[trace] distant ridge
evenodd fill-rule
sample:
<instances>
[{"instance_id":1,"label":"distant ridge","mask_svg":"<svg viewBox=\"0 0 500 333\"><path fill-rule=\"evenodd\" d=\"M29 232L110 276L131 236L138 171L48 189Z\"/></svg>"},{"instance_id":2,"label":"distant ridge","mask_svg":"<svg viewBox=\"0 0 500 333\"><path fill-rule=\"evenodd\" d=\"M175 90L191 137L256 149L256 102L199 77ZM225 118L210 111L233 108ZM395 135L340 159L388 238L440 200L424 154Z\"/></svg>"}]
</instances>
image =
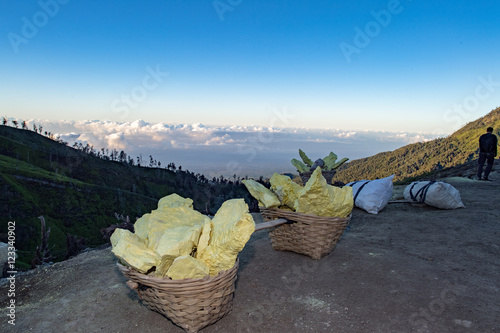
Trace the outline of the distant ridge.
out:
<instances>
[{"instance_id":1,"label":"distant ridge","mask_svg":"<svg viewBox=\"0 0 500 333\"><path fill-rule=\"evenodd\" d=\"M493 127L495 135L500 136L500 106L486 115L474 121L468 123L448 137L437 139L423 143L410 144L393 151L380 153L370 157L354 160L342 166L334 177L335 180L346 183L354 180L383 178L394 174L397 183L407 183L415 179L420 178L442 169L459 165L472 161L478 157L478 137L485 132L487 127Z\"/></svg>"},{"instance_id":2,"label":"distant ridge","mask_svg":"<svg viewBox=\"0 0 500 333\"><path fill-rule=\"evenodd\" d=\"M100 230L121 222L120 217L128 217L132 223L136 218L157 208L158 200L162 197L174 193L193 199L194 209L208 215L213 215L226 199L244 198L253 210L258 209L256 200L252 198L240 181L235 179L214 178L210 180L203 175L176 168L145 167L131 164L126 158L125 153L113 154L114 157L98 155L99 151L84 147L80 149L69 147L65 143L29 130L0 125L0 242L7 242L7 226L9 221L15 221L16 230L17 268L29 268L41 241L39 216L43 216L50 231L48 246L51 256L50 261L60 261L69 256L72 249L69 245L72 239L76 239L86 247L97 247L107 242Z\"/></svg>"}]
</instances>

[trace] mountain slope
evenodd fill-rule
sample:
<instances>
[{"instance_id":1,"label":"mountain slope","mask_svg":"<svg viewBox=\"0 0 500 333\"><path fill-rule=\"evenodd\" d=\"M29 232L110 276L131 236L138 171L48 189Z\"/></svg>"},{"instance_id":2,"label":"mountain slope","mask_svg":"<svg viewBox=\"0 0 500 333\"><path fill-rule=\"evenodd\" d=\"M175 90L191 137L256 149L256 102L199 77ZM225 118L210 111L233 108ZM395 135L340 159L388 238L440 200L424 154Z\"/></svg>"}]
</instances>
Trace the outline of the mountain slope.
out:
<instances>
[{"instance_id":1,"label":"mountain slope","mask_svg":"<svg viewBox=\"0 0 500 333\"><path fill-rule=\"evenodd\" d=\"M342 166L335 175L334 180L346 183L355 180L383 178L394 174L396 181L404 183L442 169L446 167L453 167L476 159L478 155L478 139L480 135L486 132L486 128L490 126L494 128L494 133L500 136L500 108L496 108L483 117L467 124L448 137L436 139L428 142L411 144L389 152L380 153L370 157L354 160Z\"/></svg>"},{"instance_id":2,"label":"mountain slope","mask_svg":"<svg viewBox=\"0 0 500 333\"><path fill-rule=\"evenodd\" d=\"M82 240L89 247L95 247L105 243L100 230L118 222L116 214L130 217L131 221L156 208L157 202L161 197L174 193L194 199L194 208L205 214L214 214L224 201L235 197L244 198L251 207L256 206L256 202L250 196L243 185L227 181L210 182L203 176L186 171L139 167L126 162L115 161L73 148L32 131L4 126L0 126L0 241L7 242L7 227L9 220L16 223L16 246L19 256L17 263L26 268L34 257L36 248L41 242L40 223L39 216L44 216L50 231L48 246L54 262L66 258L69 237Z\"/></svg>"}]
</instances>

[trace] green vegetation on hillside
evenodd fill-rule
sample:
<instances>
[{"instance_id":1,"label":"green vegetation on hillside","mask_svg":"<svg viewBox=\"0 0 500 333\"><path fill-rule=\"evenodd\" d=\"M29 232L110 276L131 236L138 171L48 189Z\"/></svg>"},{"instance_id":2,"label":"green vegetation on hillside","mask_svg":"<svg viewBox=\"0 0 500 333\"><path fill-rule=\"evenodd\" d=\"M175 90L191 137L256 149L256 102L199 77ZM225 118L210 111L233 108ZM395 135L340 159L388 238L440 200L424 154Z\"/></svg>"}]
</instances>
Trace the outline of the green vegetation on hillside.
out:
<instances>
[{"instance_id":1,"label":"green vegetation on hillside","mask_svg":"<svg viewBox=\"0 0 500 333\"><path fill-rule=\"evenodd\" d=\"M156 208L157 202L161 197L174 193L194 199L194 209L209 215L213 215L224 201L233 198L244 198L252 211L257 211L257 203L235 175L233 182L222 177L209 180L202 175L178 168L172 163L162 170L150 155L149 167L135 165L134 160L122 152L113 151L107 156L107 150L95 151L92 147L76 145L72 148L48 134L41 136L41 127L32 131L25 126L21 129L6 126L6 120L0 128L0 241L6 242L8 221L16 221L16 245L19 257L17 262L20 267L29 266L41 241L39 216L43 216L50 230L49 247L54 261L63 260L67 253L67 238L73 237L84 241L87 247L101 246L105 241L100 230L118 222L116 215L129 216L131 221ZM440 170L473 161L478 156L478 138L490 126L495 129L495 134L500 135L500 107L485 116L466 125L448 137L436 139L428 142L411 144L390 152L385 152L366 158L355 160L340 166L333 180L346 183L355 180L383 178L394 174L397 182L406 183Z\"/></svg>"},{"instance_id":2,"label":"green vegetation on hillside","mask_svg":"<svg viewBox=\"0 0 500 333\"><path fill-rule=\"evenodd\" d=\"M115 215L129 216L131 221L156 208L157 202L161 197L174 193L194 199L194 209L212 216L224 201L233 198L244 198L253 210L257 209L257 203L239 181L221 178L209 180L202 175L180 169L176 169L172 162L165 170L158 167L141 167L130 163L130 159L113 160L92 154L92 150L85 150L68 147L65 143L41 135L34 131L0 125L0 241L7 242L7 225L9 221L16 221L16 245L18 256L18 267L29 267L41 240L39 216L44 216L48 228L50 228L49 249L54 261L64 260L67 250L67 237L73 237L84 240L86 247L95 247L106 243L100 230L120 222Z\"/></svg>"},{"instance_id":3,"label":"green vegetation on hillside","mask_svg":"<svg viewBox=\"0 0 500 333\"><path fill-rule=\"evenodd\" d=\"M450 136L422 143L411 144L390 152L383 152L370 157L354 160L340 167L333 180L346 183L357 180L383 178L394 174L397 183L408 183L415 179L424 177L430 173L449 167L456 166L478 158L478 142L479 136L485 133L487 127L494 127L496 136L500 136L500 108L496 108L485 116L473 122L467 124Z\"/></svg>"}]
</instances>

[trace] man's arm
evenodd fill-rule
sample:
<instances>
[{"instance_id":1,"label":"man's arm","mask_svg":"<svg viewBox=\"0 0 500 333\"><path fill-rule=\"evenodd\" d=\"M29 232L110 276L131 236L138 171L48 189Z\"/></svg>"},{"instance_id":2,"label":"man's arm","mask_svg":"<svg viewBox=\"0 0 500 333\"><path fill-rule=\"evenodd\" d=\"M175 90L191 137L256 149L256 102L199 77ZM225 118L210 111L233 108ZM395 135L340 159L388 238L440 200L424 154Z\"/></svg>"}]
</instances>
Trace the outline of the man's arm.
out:
<instances>
[{"instance_id":1,"label":"man's arm","mask_svg":"<svg viewBox=\"0 0 500 333\"><path fill-rule=\"evenodd\" d=\"M496 136L497 135L494 135L494 139L495 143L494 148L495 146L494 151L494 156L497 156L497 152L498 140Z\"/></svg>"}]
</instances>

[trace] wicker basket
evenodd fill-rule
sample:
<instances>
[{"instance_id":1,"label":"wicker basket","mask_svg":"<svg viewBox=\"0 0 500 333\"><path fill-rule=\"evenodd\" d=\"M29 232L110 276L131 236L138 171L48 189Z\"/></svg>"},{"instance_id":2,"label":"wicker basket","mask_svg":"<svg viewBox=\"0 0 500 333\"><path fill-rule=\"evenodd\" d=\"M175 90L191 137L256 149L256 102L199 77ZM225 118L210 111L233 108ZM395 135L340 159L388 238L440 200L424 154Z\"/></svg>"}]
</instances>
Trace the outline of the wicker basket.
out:
<instances>
[{"instance_id":1,"label":"wicker basket","mask_svg":"<svg viewBox=\"0 0 500 333\"><path fill-rule=\"evenodd\" d=\"M143 274L117 263L120 270L129 280L126 285L136 290L144 303L149 309L160 313L164 315L187 332L194 333L215 322L231 311L237 273L239 264L238 259L231 269L221 272L216 277L208 276L201 279L193 279L173 280L169 278L157 278Z\"/></svg>"},{"instance_id":2,"label":"wicker basket","mask_svg":"<svg viewBox=\"0 0 500 333\"><path fill-rule=\"evenodd\" d=\"M323 176L326 180L328 184L332 185L332 179L336 172L336 170L332 170L328 171L322 171L322 174ZM313 172L311 171L312 172L299 173L300 176L304 185L305 185L311 176Z\"/></svg>"},{"instance_id":3,"label":"wicker basket","mask_svg":"<svg viewBox=\"0 0 500 333\"><path fill-rule=\"evenodd\" d=\"M269 231L269 235L272 243L273 249L280 251L290 251L309 256L314 260L318 260L332 251L349 223L351 216L346 218L332 217L324 217L277 209L260 209L265 222L279 218L284 218L288 220L288 223L279 226Z\"/></svg>"}]
</instances>

